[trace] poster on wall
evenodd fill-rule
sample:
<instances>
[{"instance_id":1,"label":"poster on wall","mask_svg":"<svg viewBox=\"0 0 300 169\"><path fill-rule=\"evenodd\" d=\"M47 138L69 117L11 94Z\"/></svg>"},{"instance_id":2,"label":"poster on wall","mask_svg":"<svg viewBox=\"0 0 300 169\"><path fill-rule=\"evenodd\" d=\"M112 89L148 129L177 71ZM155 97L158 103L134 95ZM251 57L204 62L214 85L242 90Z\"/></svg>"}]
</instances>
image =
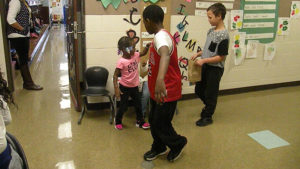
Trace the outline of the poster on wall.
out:
<instances>
[{"instance_id":1,"label":"poster on wall","mask_svg":"<svg viewBox=\"0 0 300 169\"><path fill-rule=\"evenodd\" d=\"M277 32L278 18L279 4L279 0L241 0L241 10L244 10L244 13L243 28L239 30L247 33L246 42L248 44L248 40L259 40L260 43L270 43L274 41L276 36L275 36Z\"/></svg>"},{"instance_id":2,"label":"poster on wall","mask_svg":"<svg viewBox=\"0 0 300 169\"><path fill-rule=\"evenodd\" d=\"M277 35L281 35L285 36L283 35L288 35L289 33L289 28L290 18L286 17L279 17L278 22L278 28Z\"/></svg>"},{"instance_id":3,"label":"poster on wall","mask_svg":"<svg viewBox=\"0 0 300 169\"><path fill-rule=\"evenodd\" d=\"M249 40L247 45L247 49L246 58L256 58L257 56L257 50L259 42L258 40Z\"/></svg>"},{"instance_id":4,"label":"poster on wall","mask_svg":"<svg viewBox=\"0 0 300 169\"><path fill-rule=\"evenodd\" d=\"M266 44L265 47L264 56L264 60L273 60L274 57L276 53L276 47L274 43L269 43L271 44Z\"/></svg>"},{"instance_id":5,"label":"poster on wall","mask_svg":"<svg viewBox=\"0 0 300 169\"><path fill-rule=\"evenodd\" d=\"M243 10L231 10L231 29L234 30L238 29L242 29L243 25Z\"/></svg>"},{"instance_id":6,"label":"poster on wall","mask_svg":"<svg viewBox=\"0 0 300 169\"><path fill-rule=\"evenodd\" d=\"M291 10L291 12L290 17L293 18L300 18L300 1L292 1Z\"/></svg>"}]
</instances>

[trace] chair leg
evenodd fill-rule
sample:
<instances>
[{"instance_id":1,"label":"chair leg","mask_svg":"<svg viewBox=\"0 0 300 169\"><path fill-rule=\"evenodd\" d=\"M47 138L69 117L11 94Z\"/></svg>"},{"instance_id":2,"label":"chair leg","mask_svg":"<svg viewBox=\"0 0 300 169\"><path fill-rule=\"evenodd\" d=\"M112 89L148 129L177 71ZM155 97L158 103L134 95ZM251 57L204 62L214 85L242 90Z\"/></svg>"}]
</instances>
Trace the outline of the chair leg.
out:
<instances>
[{"instance_id":1,"label":"chair leg","mask_svg":"<svg viewBox=\"0 0 300 169\"><path fill-rule=\"evenodd\" d=\"M85 99L87 98L84 98L83 101L83 105L80 117L77 123L79 124L77 125L80 125L85 113L86 113L86 104Z\"/></svg>"}]
</instances>

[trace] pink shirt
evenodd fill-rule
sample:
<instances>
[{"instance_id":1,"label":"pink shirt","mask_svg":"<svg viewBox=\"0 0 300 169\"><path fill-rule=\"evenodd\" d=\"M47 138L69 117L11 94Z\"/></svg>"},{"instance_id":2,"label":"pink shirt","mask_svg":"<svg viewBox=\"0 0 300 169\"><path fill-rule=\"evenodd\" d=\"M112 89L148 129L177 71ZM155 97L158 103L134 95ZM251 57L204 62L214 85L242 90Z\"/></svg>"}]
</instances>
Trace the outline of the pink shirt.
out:
<instances>
[{"instance_id":1,"label":"pink shirt","mask_svg":"<svg viewBox=\"0 0 300 169\"><path fill-rule=\"evenodd\" d=\"M138 66L140 59L139 52L135 52L133 56L129 59L126 59L122 57L119 59L117 64L117 68L121 69L121 78L119 82L122 85L126 87L137 87L139 84L139 79Z\"/></svg>"}]
</instances>

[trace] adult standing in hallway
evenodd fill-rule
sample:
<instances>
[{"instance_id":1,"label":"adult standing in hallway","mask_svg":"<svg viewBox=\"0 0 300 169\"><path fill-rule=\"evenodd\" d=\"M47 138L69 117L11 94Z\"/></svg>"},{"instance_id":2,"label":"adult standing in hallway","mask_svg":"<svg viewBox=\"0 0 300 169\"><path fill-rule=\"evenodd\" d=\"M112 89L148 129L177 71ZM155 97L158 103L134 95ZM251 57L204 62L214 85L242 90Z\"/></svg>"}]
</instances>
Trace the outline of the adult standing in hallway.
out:
<instances>
[{"instance_id":1,"label":"adult standing in hallway","mask_svg":"<svg viewBox=\"0 0 300 169\"><path fill-rule=\"evenodd\" d=\"M41 90L44 88L40 86L35 84L32 79L28 65L29 57L28 57L30 41L30 27L32 23L31 14L31 10L26 0L10 0L8 10L7 19L8 25L7 30L8 36L9 42L10 40L11 47L15 49L19 57L20 68L21 74L23 81L23 88L29 90Z\"/></svg>"}]
</instances>

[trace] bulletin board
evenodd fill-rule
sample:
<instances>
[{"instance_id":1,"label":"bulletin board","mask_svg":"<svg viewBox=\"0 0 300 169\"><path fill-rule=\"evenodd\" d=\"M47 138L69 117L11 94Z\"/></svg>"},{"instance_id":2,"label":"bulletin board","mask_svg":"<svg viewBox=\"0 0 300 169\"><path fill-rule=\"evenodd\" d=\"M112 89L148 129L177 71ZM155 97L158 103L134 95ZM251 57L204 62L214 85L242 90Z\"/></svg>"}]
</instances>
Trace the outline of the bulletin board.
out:
<instances>
[{"instance_id":1,"label":"bulletin board","mask_svg":"<svg viewBox=\"0 0 300 169\"><path fill-rule=\"evenodd\" d=\"M166 9L166 13L165 13L163 25L166 30L170 30L170 26L171 8L171 1L161 1L156 4L160 6L165 9ZM153 40L153 36L150 38L143 38L143 33L147 32L145 27L143 23L143 19L142 17L141 24L141 51L144 48L145 44L152 41ZM142 5L140 6L141 12L147 6L151 4L151 3L147 2L149 3L139 3ZM141 62L148 60L149 56L147 54L145 58L144 56L141 60Z\"/></svg>"}]
</instances>

